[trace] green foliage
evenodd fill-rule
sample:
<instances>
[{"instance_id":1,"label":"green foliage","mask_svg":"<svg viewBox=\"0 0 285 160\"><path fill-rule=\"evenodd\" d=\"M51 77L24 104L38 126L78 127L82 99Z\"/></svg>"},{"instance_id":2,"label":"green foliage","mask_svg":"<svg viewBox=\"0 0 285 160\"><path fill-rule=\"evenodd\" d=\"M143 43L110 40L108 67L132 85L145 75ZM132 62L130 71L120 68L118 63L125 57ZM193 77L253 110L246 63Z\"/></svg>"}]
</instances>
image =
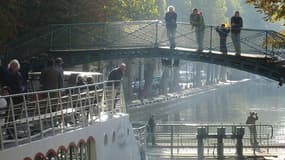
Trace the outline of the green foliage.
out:
<instances>
[{"instance_id":1,"label":"green foliage","mask_svg":"<svg viewBox=\"0 0 285 160\"><path fill-rule=\"evenodd\" d=\"M246 2L252 5L254 5L258 12L263 13L267 16L263 17L265 18L265 20L273 22L285 20L285 5L284 0L276 0L272 1L266 0L246 0ZM284 25L285 25L285 24L283 21Z\"/></svg>"},{"instance_id":2,"label":"green foliage","mask_svg":"<svg viewBox=\"0 0 285 160\"><path fill-rule=\"evenodd\" d=\"M50 24L61 23L74 23L93 22L116 21L136 20L151 19L157 19L159 16L159 9L158 5L163 5L164 0L161 3L160 0L59 0L55 1L45 0L5 0L0 2L0 21L1 27L0 44L13 39L25 32L29 32L35 28L44 27Z\"/></svg>"}]
</instances>

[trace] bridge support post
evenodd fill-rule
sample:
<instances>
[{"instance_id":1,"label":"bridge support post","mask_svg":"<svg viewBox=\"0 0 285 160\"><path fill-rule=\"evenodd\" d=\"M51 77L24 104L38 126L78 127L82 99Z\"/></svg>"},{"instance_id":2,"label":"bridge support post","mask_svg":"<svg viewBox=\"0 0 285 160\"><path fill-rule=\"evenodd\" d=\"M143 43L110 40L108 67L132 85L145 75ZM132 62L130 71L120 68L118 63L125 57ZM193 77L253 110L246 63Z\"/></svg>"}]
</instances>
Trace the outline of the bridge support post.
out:
<instances>
[{"instance_id":1,"label":"bridge support post","mask_svg":"<svg viewBox=\"0 0 285 160\"><path fill-rule=\"evenodd\" d=\"M223 128L217 128L217 136L218 134L217 139L217 151L218 159L223 159L224 157L224 149L223 138L225 137L225 133L226 129L222 127Z\"/></svg>"},{"instance_id":2,"label":"bridge support post","mask_svg":"<svg viewBox=\"0 0 285 160\"><path fill-rule=\"evenodd\" d=\"M198 144L197 142L198 146L197 148L198 156L198 160L204 160L204 145L203 140L207 135L206 128L202 127L198 127L200 128L197 128L197 138Z\"/></svg>"},{"instance_id":3,"label":"bridge support post","mask_svg":"<svg viewBox=\"0 0 285 160\"><path fill-rule=\"evenodd\" d=\"M245 132L245 128L241 127L237 127L239 128L236 128L236 140L237 138L236 147L236 153L238 158L240 159L244 159L243 152L243 144L242 140Z\"/></svg>"}]
</instances>

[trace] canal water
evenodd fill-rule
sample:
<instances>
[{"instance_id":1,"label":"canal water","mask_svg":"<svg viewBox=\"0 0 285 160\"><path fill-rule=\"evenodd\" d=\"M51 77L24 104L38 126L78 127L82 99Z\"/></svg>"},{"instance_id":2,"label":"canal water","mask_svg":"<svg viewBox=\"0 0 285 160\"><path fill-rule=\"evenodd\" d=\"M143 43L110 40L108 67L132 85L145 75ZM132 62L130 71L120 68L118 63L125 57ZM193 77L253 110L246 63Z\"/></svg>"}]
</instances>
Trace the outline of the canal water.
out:
<instances>
[{"instance_id":1,"label":"canal water","mask_svg":"<svg viewBox=\"0 0 285 160\"><path fill-rule=\"evenodd\" d=\"M271 124L281 124L285 125L285 86L281 87L277 86L277 82L273 82L268 80L258 79L245 82L228 87L220 88L211 92L191 98L189 98L189 104L183 104L183 106L177 106L169 111L165 110L165 112L160 113L156 113L156 120L163 123L177 121L188 123L210 123L208 124L217 123L219 124L224 123L233 123L237 124L241 123L244 124L248 115L250 111L254 111L258 113L259 119L256 123Z\"/></svg>"},{"instance_id":2,"label":"canal water","mask_svg":"<svg viewBox=\"0 0 285 160\"><path fill-rule=\"evenodd\" d=\"M154 114L157 123L177 123L204 124L244 124L250 111L254 111L258 113L259 120L255 123L260 124L274 125L274 135L273 142L280 144L284 144L285 142L285 86L281 87L278 86L277 82L264 79L257 79L239 83L226 87L220 87L204 94L200 94L196 96L192 96L188 98L186 103L177 104L157 110L154 108L150 108L150 111L145 110L143 117L132 115L133 119L147 122L150 114Z\"/></svg>"}]
</instances>

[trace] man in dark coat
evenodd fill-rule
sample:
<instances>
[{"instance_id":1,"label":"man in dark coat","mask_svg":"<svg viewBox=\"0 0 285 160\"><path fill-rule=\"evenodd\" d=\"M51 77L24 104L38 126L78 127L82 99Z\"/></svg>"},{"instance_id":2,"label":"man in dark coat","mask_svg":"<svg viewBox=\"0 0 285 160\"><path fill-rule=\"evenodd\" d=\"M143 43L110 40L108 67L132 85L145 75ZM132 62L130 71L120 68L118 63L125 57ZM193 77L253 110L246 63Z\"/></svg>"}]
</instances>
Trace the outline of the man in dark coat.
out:
<instances>
[{"instance_id":1,"label":"man in dark coat","mask_svg":"<svg viewBox=\"0 0 285 160\"><path fill-rule=\"evenodd\" d=\"M108 111L112 111L112 105L115 110L115 107L116 103L118 100L117 98L120 92L120 81L122 78L124 74L126 69L126 64L124 63L122 63L118 66L120 67L115 68L109 73L108 80L109 81L111 81L106 84L107 85L105 89L106 89L106 98L107 107ZM113 82L114 81L116 82Z\"/></svg>"},{"instance_id":2,"label":"man in dark coat","mask_svg":"<svg viewBox=\"0 0 285 160\"><path fill-rule=\"evenodd\" d=\"M46 68L41 72L40 81L43 90L47 90L58 89L62 87L63 87L63 83L62 78L60 72L56 69L54 65L55 63L53 59L49 59L47 64L47 68Z\"/></svg>"},{"instance_id":3,"label":"man in dark coat","mask_svg":"<svg viewBox=\"0 0 285 160\"><path fill-rule=\"evenodd\" d=\"M196 51L200 51L199 52L203 50L204 33L205 31L205 24L203 15L201 11L198 11L197 7L196 9L195 7L190 15L190 23L192 26L192 28L195 28L196 39L198 47L198 50Z\"/></svg>"},{"instance_id":4,"label":"man in dark coat","mask_svg":"<svg viewBox=\"0 0 285 160\"><path fill-rule=\"evenodd\" d=\"M175 8L173 6L169 6L168 8L168 12L165 15L165 19L167 32L167 36L169 40L171 50L172 49L174 49L176 45L175 40L177 24L176 22L177 18L177 14L175 12Z\"/></svg>"},{"instance_id":5,"label":"man in dark coat","mask_svg":"<svg viewBox=\"0 0 285 160\"><path fill-rule=\"evenodd\" d=\"M154 133L155 127L156 123L155 125L154 115L151 115L150 119L148 121L148 127L147 125L148 129L147 127L148 131L149 137L152 143L152 145L156 145L155 141L155 137Z\"/></svg>"},{"instance_id":6,"label":"man in dark coat","mask_svg":"<svg viewBox=\"0 0 285 160\"><path fill-rule=\"evenodd\" d=\"M241 17L240 16L239 11L236 11L234 16L232 17L231 18L231 36L232 40L236 53L237 57L238 56L241 54L240 37L241 28L243 27L243 21Z\"/></svg>"},{"instance_id":7,"label":"man in dark coat","mask_svg":"<svg viewBox=\"0 0 285 160\"><path fill-rule=\"evenodd\" d=\"M118 66L120 67L115 68L110 72L108 77L108 81L117 81L119 82L112 82L108 83L107 82L107 86L112 86L113 83L114 83L115 87L116 87L120 84L119 80L121 80L126 69L126 64L124 63L122 63Z\"/></svg>"}]
</instances>

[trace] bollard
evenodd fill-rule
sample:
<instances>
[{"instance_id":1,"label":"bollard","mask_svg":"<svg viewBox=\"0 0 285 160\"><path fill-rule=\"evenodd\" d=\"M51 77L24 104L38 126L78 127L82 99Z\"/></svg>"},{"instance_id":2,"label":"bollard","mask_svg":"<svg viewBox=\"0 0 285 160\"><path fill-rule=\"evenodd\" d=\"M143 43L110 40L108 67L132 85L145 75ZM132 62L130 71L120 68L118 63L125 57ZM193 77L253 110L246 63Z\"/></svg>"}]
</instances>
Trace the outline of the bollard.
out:
<instances>
[{"instance_id":1,"label":"bollard","mask_svg":"<svg viewBox=\"0 0 285 160\"><path fill-rule=\"evenodd\" d=\"M217 128L217 136L218 134L217 143L217 151L218 159L223 159L224 157L224 149L223 138L225 137L225 133L226 129L224 128Z\"/></svg>"},{"instance_id":2,"label":"bollard","mask_svg":"<svg viewBox=\"0 0 285 160\"><path fill-rule=\"evenodd\" d=\"M236 137L237 141L236 146L236 152L237 156L239 159L243 159L244 158L243 155L243 144L242 140L245 132L245 129L243 127L240 127L236 128Z\"/></svg>"},{"instance_id":3,"label":"bollard","mask_svg":"<svg viewBox=\"0 0 285 160\"><path fill-rule=\"evenodd\" d=\"M207 135L206 128L200 127L198 128L197 129L197 138L198 144L197 142L198 146L197 148L198 154L198 160L203 160L204 158L204 146L203 139L206 138Z\"/></svg>"}]
</instances>

